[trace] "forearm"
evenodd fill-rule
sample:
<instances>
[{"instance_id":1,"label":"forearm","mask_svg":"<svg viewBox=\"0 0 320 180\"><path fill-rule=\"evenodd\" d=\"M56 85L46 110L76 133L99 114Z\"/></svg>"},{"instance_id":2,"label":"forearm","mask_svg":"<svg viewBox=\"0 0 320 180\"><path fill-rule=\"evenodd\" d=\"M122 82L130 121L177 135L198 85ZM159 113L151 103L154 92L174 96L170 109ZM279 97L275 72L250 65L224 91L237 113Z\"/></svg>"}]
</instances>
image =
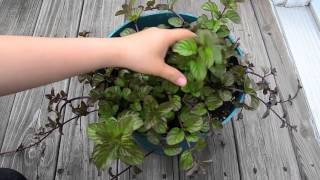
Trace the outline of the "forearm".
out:
<instances>
[{"instance_id":1,"label":"forearm","mask_svg":"<svg viewBox=\"0 0 320 180\"><path fill-rule=\"evenodd\" d=\"M118 60L120 60L121 52L119 38L108 38L41 38L5 36L0 37L0 95L8 94L30 88L56 81L72 76L92 71L103 67L116 66Z\"/></svg>"}]
</instances>

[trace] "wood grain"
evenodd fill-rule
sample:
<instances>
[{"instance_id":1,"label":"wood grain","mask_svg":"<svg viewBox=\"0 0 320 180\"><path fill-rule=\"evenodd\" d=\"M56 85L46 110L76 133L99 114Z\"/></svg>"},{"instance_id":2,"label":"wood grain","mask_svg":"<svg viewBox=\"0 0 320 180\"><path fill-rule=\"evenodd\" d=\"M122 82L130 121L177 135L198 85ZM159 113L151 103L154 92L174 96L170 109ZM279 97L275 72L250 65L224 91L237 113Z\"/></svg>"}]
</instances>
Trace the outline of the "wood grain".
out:
<instances>
[{"instance_id":1,"label":"wood grain","mask_svg":"<svg viewBox=\"0 0 320 180\"><path fill-rule=\"evenodd\" d=\"M293 62L296 66L297 71L299 75L307 99L314 119L315 129L316 133L320 134L320 113L319 104L320 98L318 95L320 92L320 86L314 83L314 79L320 79L320 72L318 71L320 68L320 63L319 59L320 55L320 32L310 10L310 8L304 7L287 8L281 7L275 7L275 12L278 16L279 22L282 28L286 42L291 53ZM317 141L320 142L320 139Z\"/></svg>"},{"instance_id":2,"label":"wood grain","mask_svg":"<svg viewBox=\"0 0 320 180\"><path fill-rule=\"evenodd\" d=\"M1 151L4 151L17 148L20 143L27 144L33 142L33 135L38 128L45 123L47 116L47 109L48 103L44 96L47 93L54 87L56 91L68 89L69 80L59 82L19 93L16 96L10 118L7 131ZM29 179L54 179L55 169L57 161L58 151L58 146L60 141L60 137L59 133L55 133L38 146L27 150L21 153L7 156L1 159L2 166L10 167L16 169L24 174ZM79 20L82 1L70 0L63 1L59 0L55 1L45 0L42 5L38 20L34 32L34 36L46 36L55 37L76 36L77 34ZM27 9L33 11L29 7L23 7L20 11ZM23 6L25 1L15 2Z\"/></svg>"},{"instance_id":3,"label":"wood grain","mask_svg":"<svg viewBox=\"0 0 320 180\"><path fill-rule=\"evenodd\" d=\"M288 97L288 93L292 94L296 91L297 85L297 76L298 78L297 70L291 59L291 55L286 46L284 38L278 26L274 14L270 14L270 10L272 9L272 5L267 1L252 0L252 5L261 30L264 43L272 66L276 67L279 75L276 77L277 85L281 91L282 97ZM287 117L290 122L298 126L298 132L294 132L290 134L295 153L298 163L301 176L302 179L320 179L320 156L319 158L320 150L319 145L316 140L313 130L312 125L313 118L303 91L292 105L284 104L283 109L289 113Z\"/></svg>"},{"instance_id":4,"label":"wood grain","mask_svg":"<svg viewBox=\"0 0 320 180\"><path fill-rule=\"evenodd\" d=\"M57 171L55 179L64 180L70 179L83 180L109 179L108 170L104 170L99 174L94 164L90 162L91 153L92 153L94 145L92 141L88 139L86 131L88 124L98 121L98 115L93 113L87 117L83 117L80 121L70 123L63 128L65 133L62 137L59 152ZM83 9L80 23L79 32L85 31L90 32L89 37L105 37L119 25L123 22L123 18L114 16L115 12L121 5L125 1L114 0L110 1L100 0L84 0ZM78 78L74 77L71 81L68 93L70 98L88 94L91 88L78 82ZM65 120L70 119L72 116L70 109L68 109L65 116ZM115 175L117 171L117 162L115 162L112 167Z\"/></svg>"},{"instance_id":5,"label":"wood grain","mask_svg":"<svg viewBox=\"0 0 320 180\"><path fill-rule=\"evenodd\" d=\"M42 0L38 1L28 0L23 2L18 0L6 1L1 0L0 3L0 35L32 35L37 21L41 6ZM9 119L10 114L15 96L15 94L4 96L5 97L0 97L0 149L1 149L6 131Z\"/></svg>"},{"instance_id":6,"label":"wood grain","mask_svg":"<svg viewBox=\"0 0 320 180\"><path fill-rule=\"evenodd\" d=\"M242 179L301 179L296 159L288 130L279 128L281 123L277 117L273 114L264 120L262 117L266 108L261 104L258 110L253 112L246 111L244 114L244 119L239 121L234 121L234 129L236 137L241 176ZM242 24L233 26L236 36L240 37L241 47L244 51L248 53L248 59L256 65L256 71L262 73L260 68L265 67L270 68L269 58L265 48L261 33L252 7L250 1L247 1L239 4L239 9L238 11L242 20ZM281 107L279 106L274 108L279 114L283 114ZM269 81L274 88L275 82L273 78L269 78ZM261 92L258 96L263 97Z\"/></svg>"}]
</instances>

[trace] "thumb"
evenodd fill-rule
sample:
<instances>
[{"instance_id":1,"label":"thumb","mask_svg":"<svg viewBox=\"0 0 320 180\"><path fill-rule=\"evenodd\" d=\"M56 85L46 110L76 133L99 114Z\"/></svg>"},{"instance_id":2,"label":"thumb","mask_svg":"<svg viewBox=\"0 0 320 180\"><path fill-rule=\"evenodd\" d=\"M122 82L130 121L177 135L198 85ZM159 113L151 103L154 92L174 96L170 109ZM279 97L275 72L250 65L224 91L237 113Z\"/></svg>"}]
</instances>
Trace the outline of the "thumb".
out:
<instances>
[{"instance_id":1,"label":"thumb","mask_svg":"<svg viewBox=\"0 0 320 180\"><path fill-rule=\"evenodd\" d=\"M180 40L191 38L196 36L197 35L189 30L185 29L165 29L165 31L169 31L167 33L169 40L170 45L175 43L176 42Z\"/></svg>"},{"instance_id":2,"label":"thumb","mask_svg":"<svg viewBox=\"0 0 320 180\"><path fill-rule=\"evenodd\" d=\"M160 72L159 76L170 81L175 84L179 86L185 86L187 82L187 80L186 78L181 72L174 68L166 64L165 64L162 70L160 70L161 74Z\"/></svg>"}]
</instances>

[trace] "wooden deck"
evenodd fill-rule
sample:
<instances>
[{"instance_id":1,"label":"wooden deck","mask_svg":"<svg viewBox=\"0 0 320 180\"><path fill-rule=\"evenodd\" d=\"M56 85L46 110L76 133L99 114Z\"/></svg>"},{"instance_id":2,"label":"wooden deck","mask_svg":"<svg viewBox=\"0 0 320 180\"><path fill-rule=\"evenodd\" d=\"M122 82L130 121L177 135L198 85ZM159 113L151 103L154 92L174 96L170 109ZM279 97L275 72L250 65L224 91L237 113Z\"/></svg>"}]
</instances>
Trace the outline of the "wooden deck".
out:
<instances>
[{"instance_id":1,"label":"wooden deck","mask_svg":"<svg viewBox=\"0 0 320 180\"><path fill-rule=\"evenodd\" d=\"M265 110L262 105L257 112L244 112L244 120L234 121L226 125L222 132L218 133L212 138L208 139L209 147L202 153L198 155L202 158L210 158L214 161L208 168L208 174L192 179L201 180L219 180L223 179L236 180L316 180L320 179L320 149L315 137L312 125L313 119L303 91L298 97L293 105L287 104L277 107L277 111L288 113L287 119L292 123L298 125L298 132L291 132L286 129L279 129L280 123L273 114L265 120L261 118ZM123 17L114 17L115 12L125 0L0 0L0 34L22 35L56 37L76 37L80 31L90 31L90 37L104 37L124 21ZM37 147L18 154L0 157L0 167L7 167L15 169L21 172L31 180L65 180L70 179L79 180L110 179L107 171L99 174L89 159L93 146L86 136L86 125L96 120L96 114L83 119L81 124L71 124L65 127L63 136L56 132ZM272 83L278 85L282 97L286 97L296 91L297 77L296 69L286 47L285 42L272 11L272 6L268 0L246 0L246 2L240 5L239 12L242 18L242 24L233 27L234 33L241 38L241 46L246 52L250 52L250 60L256 64L257 68L264 67L277 67L278 75L275 79L271 79ZM46 122L47 112L47 100L43 97L53 86L57 89L63 89L69 92L70 97L87 93L89 87L84 87L74 78L12 95L0 98L0 151L15 149L21 143L26 144L31 142L34 131ZM129 172L123 175L118 179L125 180L133 179L146 180L184 180L191 179L178 170L178 159L150 155L141 167L145 170L142 174L135 176ZM200 15L200 4L206 0L181 0L177 7L181 10ZM127 166L119 162L115 162L112 169L119 172ZM71 115L70 111L65 111L65 119L69 119Z\"/></svg>"}]
</instances>

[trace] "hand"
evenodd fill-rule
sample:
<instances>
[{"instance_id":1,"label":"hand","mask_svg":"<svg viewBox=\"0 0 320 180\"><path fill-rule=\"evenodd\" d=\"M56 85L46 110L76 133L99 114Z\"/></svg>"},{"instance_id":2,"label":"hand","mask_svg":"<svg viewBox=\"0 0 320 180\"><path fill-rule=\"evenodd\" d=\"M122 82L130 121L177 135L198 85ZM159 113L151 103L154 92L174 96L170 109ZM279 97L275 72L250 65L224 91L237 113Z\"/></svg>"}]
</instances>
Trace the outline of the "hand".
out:
<instances>
[{"instance_id":1,"label":"hand","mask_svg":"<svg viewBox=\"0 0 320 180\"><path fill-rule=\"evenodd\" d=\"M185 77L181 72L165 63L164 59L166 55L168 48L176 42L183 39L190 38L195 36L195 34L188 30L184 29L168 29L150 28L135 34L124 37L119 39L121 46L121 55L120 53L121 61L117 61L117 66L127 68L139 72L152 75L159 76L163 78L168 80L177 85L182 86L186 85L187 81Z\"/></svg>"}]
</instances>

